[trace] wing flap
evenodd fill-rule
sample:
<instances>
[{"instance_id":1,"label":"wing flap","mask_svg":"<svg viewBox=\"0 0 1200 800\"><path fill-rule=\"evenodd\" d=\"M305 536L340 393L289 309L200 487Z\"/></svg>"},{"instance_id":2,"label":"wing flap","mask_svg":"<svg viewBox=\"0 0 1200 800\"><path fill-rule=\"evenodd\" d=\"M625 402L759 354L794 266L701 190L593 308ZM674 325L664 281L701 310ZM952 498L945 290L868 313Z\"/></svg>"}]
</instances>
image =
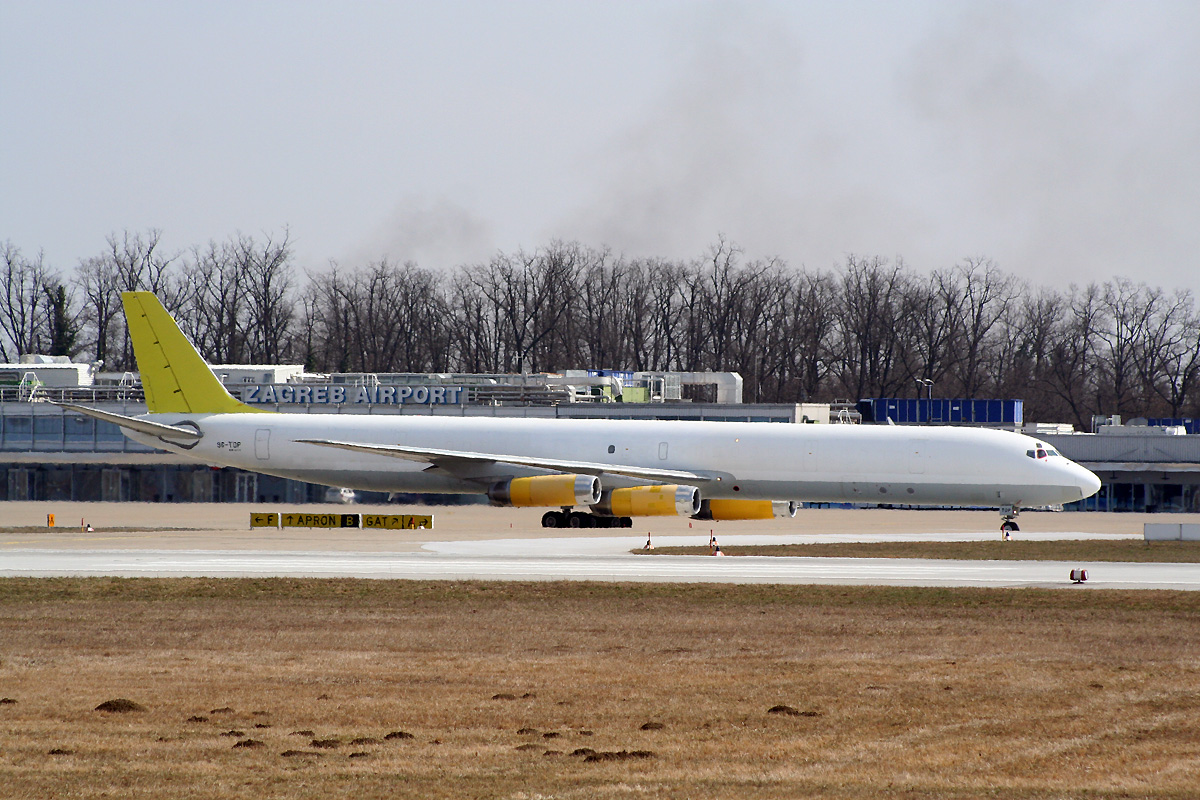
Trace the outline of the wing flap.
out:
<instances>
[{"instance_id":1,"label":"wing flap","mask_svg":"<svg viewBox=\"0 0 1200 800\"><path fill-rule=\"evenodd\" d=\"M590 475L613 474L659 482L706 482L712 480L711 476L691 471L664 469L504 454L497 454L395 445L367 444L318 439L296 439L297 442L428 463L453 471L458 465L512 464L561 472Z\"/></svg>"}]
</instances>

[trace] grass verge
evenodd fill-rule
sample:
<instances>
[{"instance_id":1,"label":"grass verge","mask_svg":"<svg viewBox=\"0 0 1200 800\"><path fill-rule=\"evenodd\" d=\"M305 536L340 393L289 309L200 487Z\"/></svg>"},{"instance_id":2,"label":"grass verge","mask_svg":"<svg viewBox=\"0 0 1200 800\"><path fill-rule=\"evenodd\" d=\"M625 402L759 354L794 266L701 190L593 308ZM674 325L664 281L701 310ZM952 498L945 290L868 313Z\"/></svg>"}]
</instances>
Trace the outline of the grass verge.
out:
<instances>
[{"instance_id":1,"label":"grass verge","mask_svg":"<svg viewBox=\"0 0 1200 800\"><path fill-rule=\"evenodd\" d=\"M1195 593L978 589L291 580L0 579L0 769L6 798L78 796L250 798L405 797L836 797L1184 798L1200 783L1200 657L1200 598ZM142 708L122 713L95 710L117 699Z\"/></svg>"}]
</instances>

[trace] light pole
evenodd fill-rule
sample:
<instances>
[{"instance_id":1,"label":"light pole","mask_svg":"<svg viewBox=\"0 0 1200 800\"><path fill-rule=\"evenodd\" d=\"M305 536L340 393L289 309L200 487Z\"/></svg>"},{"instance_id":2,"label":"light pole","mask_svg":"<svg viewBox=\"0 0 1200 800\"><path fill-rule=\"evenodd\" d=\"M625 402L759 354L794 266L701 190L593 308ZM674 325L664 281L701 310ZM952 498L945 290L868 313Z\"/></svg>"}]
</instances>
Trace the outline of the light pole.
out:
<instances>
[{"instance_id":1,"label":"light pole","mask_svg":"<svg viewBox=\"0 0 1200 800\"><path fill-rule=\"evenodd\" d=\"M925 378L914 378L915 382L925 387L927 391L928 400L926 424L930 425L932 421L932 388L935 382L931 379Z\"/></svg>"}]
</instances>

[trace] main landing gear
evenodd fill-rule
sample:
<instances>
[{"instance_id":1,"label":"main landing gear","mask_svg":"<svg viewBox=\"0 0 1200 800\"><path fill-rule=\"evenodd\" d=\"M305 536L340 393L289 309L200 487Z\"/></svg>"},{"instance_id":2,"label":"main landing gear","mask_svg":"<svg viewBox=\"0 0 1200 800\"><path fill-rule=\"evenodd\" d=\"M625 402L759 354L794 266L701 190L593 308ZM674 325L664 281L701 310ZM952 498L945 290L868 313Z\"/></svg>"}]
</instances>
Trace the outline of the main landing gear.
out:
<instances>
[{"instance_id":1,"label":"main landing gear","mask_svg":"<svg viewBox=\"0 0 1200 800\"><path fill-rule=\"evenodd\" d=\"M565 507L562 511L547 511L542 518L542 527L547 528L631 528L633 524L631 517L623 517L601 516L585 512L573 511Z\"/></svg>"},{"instance_id":2,"label":"main landing gear","mask_svg":"<svg viewBox=\"0 0 1200 800\"><path fill-rule=\"evenodd\" d=\"M1000 511L1002 522L1000 529L1005 534L1019 531L1019 527L1015 521L1016 518L1019 514L1020 509L1015 506L1001 506Z\"/></svg>"}]
</instances>

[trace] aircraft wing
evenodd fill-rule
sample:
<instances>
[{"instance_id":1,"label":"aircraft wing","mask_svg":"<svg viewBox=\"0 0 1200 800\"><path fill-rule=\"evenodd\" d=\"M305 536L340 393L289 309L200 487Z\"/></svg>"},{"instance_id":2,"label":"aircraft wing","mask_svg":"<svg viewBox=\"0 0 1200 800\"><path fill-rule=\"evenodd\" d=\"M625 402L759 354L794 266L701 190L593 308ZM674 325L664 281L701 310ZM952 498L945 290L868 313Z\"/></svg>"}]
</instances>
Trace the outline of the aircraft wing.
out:
<instances>
[{"instance_id":1,"label":"aircraft wing","mask_svg":"<svg viewBox=\"0 0 1200 800\"><path fill-rule=\"evenodd\" d=\"M199 431L193 428L175 426L104 411L76 404L47 401L54 405L148 435L195 441L201 438Z\"/></svg>"},{"instance_id":2,"label":"aircraft wing","mask_svg":"<svg viewBox=\"0 0 1200 800\"><path fill-rule=\"evenodd\" d=\"M315 439L296 439L297 442L428 463L454 472L455 466L506 463L570 473L590 475L613 474L663 483L680 482L708 482L715 478L705 474L681 470L661 469L590 462L563 460L513 455L495 454L394 445L378 445Z\"/></svg>"}]
</instances>

